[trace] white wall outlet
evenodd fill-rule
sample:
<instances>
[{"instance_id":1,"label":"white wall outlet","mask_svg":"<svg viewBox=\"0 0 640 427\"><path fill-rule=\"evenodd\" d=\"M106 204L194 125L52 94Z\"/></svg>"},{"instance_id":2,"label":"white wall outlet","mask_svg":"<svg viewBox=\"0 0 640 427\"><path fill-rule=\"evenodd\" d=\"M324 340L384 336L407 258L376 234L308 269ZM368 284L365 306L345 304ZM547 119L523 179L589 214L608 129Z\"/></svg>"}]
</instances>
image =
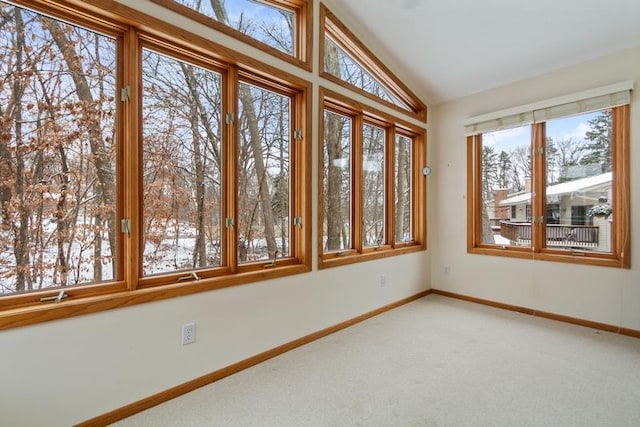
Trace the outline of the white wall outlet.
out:
<instances>
[{"instance_id":1,"label":"white wall outlet","mask_svg":"<svg viewBox=\"0 0 640 427\"><path fill-rule=\"evenodd\" d=\"M181 338L182 345L186 345L189 344L194 343L196 338L195 333L196 333L195 328L195 323L190 323L182 325L182 333Z\"/></svg>"},{"instance_id":2,"label":"white wall outlet","mask_svg":"<svg viewBox=\"0 0 640 427\"><path fill-rule=\"evenodd\" d=\"M443 268L443 272L445 275L449 275L451 271L451 269L450 265L444 265Z\"/></svg>"},{"instance_id":3,"label":"white wall outlet","mask_svg":"<svg viewBox=\"0 0 640 427\"><path fill-rule=\"evenodd\" d=\"M387 285L387 275L385 274L381 274L380 277L380 286L382 287L386 287Z\"/></svg>"}]
</instances>

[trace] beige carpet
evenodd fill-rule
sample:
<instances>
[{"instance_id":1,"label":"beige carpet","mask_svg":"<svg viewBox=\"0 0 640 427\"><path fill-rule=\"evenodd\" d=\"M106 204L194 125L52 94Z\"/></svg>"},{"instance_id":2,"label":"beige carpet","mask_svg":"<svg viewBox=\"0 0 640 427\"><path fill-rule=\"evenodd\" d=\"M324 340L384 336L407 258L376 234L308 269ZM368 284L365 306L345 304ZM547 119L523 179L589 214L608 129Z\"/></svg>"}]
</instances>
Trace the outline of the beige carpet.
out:
<instances>
[{"instance_id":1,"label":"beige carpet","mask_svg":"<svg viewBox=\"0 0 640 427\"><path fill-rule=\"evenodd\" d=\"M119 426L510 426L640 426L640 340L437 296L430 296L381 315L122 421Z\"/></svg>"}]
</instances>

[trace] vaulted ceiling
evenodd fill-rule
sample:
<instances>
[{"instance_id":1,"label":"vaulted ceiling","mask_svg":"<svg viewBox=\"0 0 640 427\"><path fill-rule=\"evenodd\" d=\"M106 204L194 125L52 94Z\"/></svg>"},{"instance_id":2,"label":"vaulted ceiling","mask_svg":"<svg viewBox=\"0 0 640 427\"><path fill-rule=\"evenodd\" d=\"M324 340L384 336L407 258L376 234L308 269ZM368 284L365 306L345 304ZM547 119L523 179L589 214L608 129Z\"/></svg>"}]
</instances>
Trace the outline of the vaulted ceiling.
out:
<instances>
[{"instance_id":1,"label":"vaulted ceiling","mask_svg":"<svg viewBox=\"0 0 640 427\"><path fill-rule=\"evenodd\" d=\"M322 0L328 7L374 52L425 101L432 105L468 95L626 49L640 46L640 0L634 0L339 0Z\"/></svg>"}]
</instances>

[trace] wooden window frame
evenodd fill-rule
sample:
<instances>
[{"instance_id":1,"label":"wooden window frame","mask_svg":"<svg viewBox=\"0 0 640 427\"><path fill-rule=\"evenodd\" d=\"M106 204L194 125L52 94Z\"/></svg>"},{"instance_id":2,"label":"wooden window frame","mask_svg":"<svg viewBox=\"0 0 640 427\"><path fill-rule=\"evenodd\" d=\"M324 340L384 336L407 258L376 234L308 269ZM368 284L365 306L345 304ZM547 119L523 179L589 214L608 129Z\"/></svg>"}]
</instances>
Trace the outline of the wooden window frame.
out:
<instances>
[{"instance_id":1,"label":"wooden window frame","mask_svg":"<svg viewBox=\"0 0 640 427\"><path fill-rule=\"evenodd\" d=\"M532 221L532 247L523 247L482 244L482 222L481 218L482 200L481 194L482 134L467 136L467 253L590 265L630 269L630 176L629 172L630 158L630 105L624 105L610 108L612 112L612 135L611 156L613 176L613 208L612 249L610 253L603 253L552 248L546 247L545 229L546 225L546 197L545 179L546 175L545 132L545 122L532 124L532 202L532 216L544 218L542 222Z\"/></svg>"},{"instance_id":2,"label":"wooden window frame","mask_svg":"<svg viewBox=\"0 0 640 427\"><path fill-rule=\"evenodd\" d=\"M320 76L325 79L377 102L381 103L394 110L411 116L421 121L426 121L427 115L427 106L385 65L322 3L320 3L320 23L319 52ZM324 67L325 43L325 36L329 36L336 43L389 91L407 105L409 109L403 108L391 102L374 95L325 71Z\"/></svg>"},{"instance_id":3,"label":"wooden window frame","mask_svg":"<svg viewBox=\"0 0 640 427\"><path fill-rule=\"evenodd\" d=\"M346 96L321 86L320 91L318 164L318 184L320 188L318 192L318 265L320 269L344 265L424 250L426 249L426 181L421 172L426 152L426 134L425 130L388 114L357 102ZM338 251L324 252L323 207L324 203L322 187L324 180L323 152L324 148L324 110L352 118L352 178L351 183L353 199L352 206L351 248ZM379 247L363 247L362 236L362 191L361 187L362 165L362 127L365 122L386 129L385 180L386 191L385 198L385 242ZM412 215L413 239L406 242L395 242L395 192L393 168L395 160L395 135L401 135L412 139Z\"/></svg>"},{"instance_id":4,"label":"wooden window frame","mask_svg":"<svg viewBox=\"0 0 640 427\"><path fill-rule=\"evenodd\" d=\"M58 0L12 0L17 5L87 29L116 37L118 41L117 87L130 87L128 102L118 102L116 127L119 141L117 160L118 177L117 188L118 219L130 218L132 234L127 237L120 233L120 249L117 255L120 269L116 280L105 283L46 289L39 291L1 296L0 301L0 330L159 300L311 271L311 149L311 83L271 66L267 65L177 27L110 0ZM223 113L232 112L237 116L237 85L240 80L250 82L291 97L291 129L300 129L302 138L291 137L290 159L291 193L290 216L301 218L301 226L290 225L290 256L266 267L264 261L238 266L235 254L237 237L234 229L226 229L227 246L224 250L225 266L197 270L199 279L185 282L177 279L186 272L142 277L142 209L140 200L143 193L141 160L142 156L142 47L150 46L156 51L224 74ZM233 150L224 150L226 179L230 183L224 195L223 217L235 215L235 159ZM237 131L235 123L223 126L223 139L234 145ZM68 296L60 302L41 302L39 298L57 295L63 289Z\"/></svg>"},{"instance_id":5,"label":"wooden window frame","mask_svg":"<svg viewBox=\"0 0 640 427\"><path fill-rule=\"evenodd\" d=\"M308 71L312 71L311 56L312 49L313 5L309 0L257 0L266 5L291 12L295 14L295 23L296 27L294 43L295 47L293 55L290 55L229 26L194 10L173 0L149 0L152 2L172 11L187 17L204 25L266 52L275 57Z\"/></svg>"}]
</instances>

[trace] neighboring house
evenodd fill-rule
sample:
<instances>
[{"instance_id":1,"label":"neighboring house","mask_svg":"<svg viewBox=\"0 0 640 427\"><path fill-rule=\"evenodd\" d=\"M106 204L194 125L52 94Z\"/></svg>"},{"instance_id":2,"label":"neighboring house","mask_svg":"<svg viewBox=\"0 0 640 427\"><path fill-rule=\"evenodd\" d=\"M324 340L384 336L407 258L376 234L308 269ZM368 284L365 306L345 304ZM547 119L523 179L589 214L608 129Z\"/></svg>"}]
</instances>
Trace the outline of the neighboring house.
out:
<instances>
[{"instance_id":1,"label":"neighboring house","mask_svg":"<svg viewBox=\"0 0 640 427\"><path fill-rule=\"evenodd\" d=\"M596 205L607 204L612 198L612 172L601 174L549 186L546 190L546 206L547 246L559 246L610 252L609 230L610 226L610 218L596 218L588 215L589 210ZM531 187L527 186L528 191L509 195L505 189L494 190L494 199L488 203L488 212L494 231L515 244L528 244L531 234Z\"/></svg>"}]
</instances>

